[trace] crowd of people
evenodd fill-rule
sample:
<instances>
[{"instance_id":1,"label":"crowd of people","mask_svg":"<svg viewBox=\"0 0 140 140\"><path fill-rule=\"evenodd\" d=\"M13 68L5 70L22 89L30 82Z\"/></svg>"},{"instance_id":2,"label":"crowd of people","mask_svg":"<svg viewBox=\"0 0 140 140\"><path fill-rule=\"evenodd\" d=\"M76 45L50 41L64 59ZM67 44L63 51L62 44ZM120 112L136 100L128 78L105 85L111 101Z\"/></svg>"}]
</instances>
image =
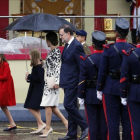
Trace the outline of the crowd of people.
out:
<instances>
[{"instance_id":1,"label":"crowd of people","mask_svg":"<svg viewBox=\"0 0 140 140\"><path fill-rule=\"evenodd\" d=\"M126 38L128 34L130 26L128 21L123 18L117 18L115 24L116 33L115 31L116 40L115 43L105 44L106 40L105 34L101 31L93 31L91 37L94 50L92 55L89 48L85 43L87 33L83 30L76 31L76 36L74 39L73 31L69 25L64 25L59 28L59 37L65 45L62 55L57 47L58 41L58 35L54 32L49 32L46 36L46 41L51 50L51 51L47 56L44 64L41 60L40 52L35 49L31 50L29 54L31 61L30 65L32 68L32 73L26 72L25 79L30 84L24 106L26 108L31 112L36 119L38 127L37 130L30 132L32 134L37 134L44 133L38 136L41 137L46 137L54 130L51 126L51 118L53 112L62 121L68 133L62 138L58 138L58 140L77 140L77 126L79 125L81 129L81 135L79 139L82 140L86 137L90 140L120 140L119 126L121 121L122 129L122 140L140 140L140 132L139 134L140 126L140 113L139 109L140 105L140 47L140 27L137 31L137 46L126 42ZM10 131L18 128L12 118L7 106L12 106L16 104L13 80L11 75L9 65L4 55L5 54L0 54L0 105L10 122L10 126L3 131ZM59 104L59 88L64 89L64 107L68 114L68 121L57 108ZM81 115L78 110L77 101L81 106L85 105L86 121ZM42 121L41 116L40 109L45 109L46 120L46 124ZM44 68L46 68L46 78L44 81ZM50 82L54 84L50 88ZM46 80L50 77L50 81Z\"/></svg>"}]
</instances>

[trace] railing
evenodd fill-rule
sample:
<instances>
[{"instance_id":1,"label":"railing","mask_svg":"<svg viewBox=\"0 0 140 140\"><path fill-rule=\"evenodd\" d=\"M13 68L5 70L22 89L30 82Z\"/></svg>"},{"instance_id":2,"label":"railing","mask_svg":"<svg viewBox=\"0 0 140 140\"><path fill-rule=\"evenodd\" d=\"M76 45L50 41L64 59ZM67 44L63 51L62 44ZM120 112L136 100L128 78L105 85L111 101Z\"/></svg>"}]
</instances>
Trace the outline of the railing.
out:
<instances>
[{"instance_id":1,"label":"railing","mask_svg":"<svg viewBox=\"0 0 140 140\"><path fill-rule=\"evenodd\" d=\"M140 18L140 15L136 16L127 15L121 16L117 15L119 16L111 16L97 15L99 16L95 15L93 16L60 16L58 17L67 18L133 18L131 17L135 18L133 17L138 18ZM19 18L23 16L21 16L0 16L0 18Z\"/></svg>"}]
</instances>

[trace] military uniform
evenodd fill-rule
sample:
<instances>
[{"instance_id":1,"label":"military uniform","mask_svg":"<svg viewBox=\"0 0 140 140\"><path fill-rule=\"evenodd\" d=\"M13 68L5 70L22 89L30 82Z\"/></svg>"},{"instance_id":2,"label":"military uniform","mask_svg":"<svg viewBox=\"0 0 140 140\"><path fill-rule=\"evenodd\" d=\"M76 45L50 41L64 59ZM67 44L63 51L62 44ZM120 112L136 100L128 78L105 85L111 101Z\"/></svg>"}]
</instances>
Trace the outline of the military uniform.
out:
<instances>
[{"instance_id":1,"label":"military uniform","mask_svg":"<svg viewBox=\"0 0 140 140\"><path fill-rule=\"evenodd\" d=\"M103 102L104 110L108 127L108 136L109 140L120 140L119 128L120 120L121 117L121 123L123 128L122 133L122 140L131 140L131 128L128 111L127 107L121 104L120 93L119 89L120 85L119 80L120 82L120 71L122 63L123 54L122 50L126 50L129 48L134 48L134 46L130 44L126 43L126 39L120 39L116 38L116 42L112 44L107 45L104 50L101 61L99 71L97 83L97 95L99 90L103 92ZM129 29L129 25L128 21L123 18L118 18L116 21L116 32L121 35L126 36L128 33Z\"/></svg>"},{"instance_id":2,"label":"military uniform","mask_svg":"<svg viewBox=\"0 0 140 140\"><path fill-rule=\"evenodd\" d=\"M88 139L91 140L107 140L107 126L104 114L102 103L103 102L98 99L97 98L96 93L96 89L97 77L100 63L101 57L103 52L103 47L101 47L102 50L95 50L93 54L83 57L81 55L80 72L80 78L78 88L78 97L82 99L84 99L85 105L86 115L89 127L89 132ZM94 37L98 40L103 37L103 39L104 40L100 41L102 46L103 43L105 43L105 38L106 38L104 33L99 31L96 31L92 33L92 37ZM94 41L95 45L97 41L96 42Z\"/></svg>"},{"instance_id":3,"label":"military uniform","mask_svg":"<svg viewBox=\"0 0 140 140\"><path fill-rule=\"evenodd\" d=\"M126 98L127 97L128 106L129 110L130 120L131 120L132 138L134 140L140 140L140 45L138 45L136 49L130 49L124 52L126 54L123 60L121 72L121 78L120 83L121 87L120 92L121 90L121 96L122 98Z\"/></svg>"},{"instance_id":4,"label":"military uniform","mask_svg":"<svg viewBox=\"0 0 140 140\"><path fill-rule=\"evenodd\" d=\"M83 30L78 30L80 31L76 31L76 35L77 37L76 38L79 42L80 40L81 45L82 44L85 54L87 55L91 53L89 46L85 43L87 34L87 32ZM84 43L83 40L81 43L81 40L77 39L78 36L85 37Z\"/></svg>"}]
</instances>

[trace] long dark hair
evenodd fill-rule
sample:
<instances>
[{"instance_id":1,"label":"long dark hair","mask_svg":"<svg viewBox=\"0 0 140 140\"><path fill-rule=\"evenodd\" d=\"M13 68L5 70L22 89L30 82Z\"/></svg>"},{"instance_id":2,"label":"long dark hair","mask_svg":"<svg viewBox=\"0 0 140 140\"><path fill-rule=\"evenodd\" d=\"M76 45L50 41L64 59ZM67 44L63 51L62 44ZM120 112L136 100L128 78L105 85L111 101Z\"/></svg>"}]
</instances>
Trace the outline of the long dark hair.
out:
<instances>
[{"instance_id":1,"label":"long dark hair","mask_svg":"<svg viewBox=\"0 0 140 140\"><path fill-rule=\"evenodd\" d=\"M46 34L46 40L50 41L52 45L56 46L58 43L58 37L56 33L54 32L50 32Z\"/></svg>"}]
</instances>

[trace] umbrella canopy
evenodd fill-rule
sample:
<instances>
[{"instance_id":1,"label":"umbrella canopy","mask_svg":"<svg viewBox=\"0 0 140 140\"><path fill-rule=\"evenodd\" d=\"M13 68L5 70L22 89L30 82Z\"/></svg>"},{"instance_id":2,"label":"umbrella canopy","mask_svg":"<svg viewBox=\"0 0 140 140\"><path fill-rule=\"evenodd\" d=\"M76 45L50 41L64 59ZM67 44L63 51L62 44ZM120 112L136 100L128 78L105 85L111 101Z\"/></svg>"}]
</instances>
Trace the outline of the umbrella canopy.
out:
<instances>
[{"instance_id":1,"label":"umbrella canopy","mask_svg":"<svg viewBox=\"0 0 140 140\"><path fill-rule=\"evenodd\" d=\"M18 37L11 40L7 43L6 47L8 48L12 48L17 52L21 52L21 54L25 54L31 49L38 49L43 53L49 53L50 51L50 49L47 45L45 40L42 40L42 48L41 45L41 40L40 38L25 36L21 37Z\"/></svg>"},{"instance_id":2,"label":"umbrella canopy","mask_svg":"<svg viewBox=\"0 0 140 140\"><path fill-rule=\"evenodd\" d=\"M4 47L8 42L8 40L6 39L0 38L0 47Z\"/></svg>"},{"instance_id":3,"label":"umbrella canopy","mask_svg":"<svg viewBox=\"0 0 140 140\"><path fill-rule=\"evenodd\" d=\"M16 54L15 50L11 47L6 47L6 46L9 41L10 40L5 40L7 39L0 38L0 54Z\"/></svg>"},{"instance_id":4,"label":"umbrella canopy","mask_svg":"<svg viewBox=\"0 0 140 140\"><path fill-rule=\"evenodd\" d=\"M8 30L23 31L45 31L43 32L50 31L58 31L61 26L65 24L70 25L72 27L73 31L77 31L78 29L76 27L66 20L62 18L55 15L48 14L44 13L40 13L38 14L32 14L25 16L24 16L18 20L15 21L5 28L4 30Z\"/></svg>"}]
</instances>

